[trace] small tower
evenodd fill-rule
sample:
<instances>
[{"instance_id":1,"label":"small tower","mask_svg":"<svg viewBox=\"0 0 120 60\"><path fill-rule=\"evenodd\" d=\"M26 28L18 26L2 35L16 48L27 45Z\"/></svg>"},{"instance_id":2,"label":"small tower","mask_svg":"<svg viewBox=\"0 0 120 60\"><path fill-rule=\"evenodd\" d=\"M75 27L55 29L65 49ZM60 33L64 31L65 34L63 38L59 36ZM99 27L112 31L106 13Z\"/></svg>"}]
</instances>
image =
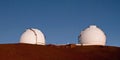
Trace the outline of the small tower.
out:
<instances>
[{"instance_id":1,"label":"small tower","mask_svg":"<svg viewBox=\"0 0 120 60\"><path fill-rule=\"evenodd\" d=\"M41 45L45 45L45 39L44 35L40 30L32 28L28 29L22 34L22 35L20 39L20 43L34 44Z\"/></svg>"},{"instance_id":2,"label":"small tower","mask_svg":"<svg viewBox=\"0 0 120 60\"><path fill-rule=\"evenodd\" d=\"M106 43L106 36L102 30L95 25L90 25L90 26L80 33L79 38L78 38L80 42L78 42L82 45L105 45Z\"/></svg>"}]
</instances>

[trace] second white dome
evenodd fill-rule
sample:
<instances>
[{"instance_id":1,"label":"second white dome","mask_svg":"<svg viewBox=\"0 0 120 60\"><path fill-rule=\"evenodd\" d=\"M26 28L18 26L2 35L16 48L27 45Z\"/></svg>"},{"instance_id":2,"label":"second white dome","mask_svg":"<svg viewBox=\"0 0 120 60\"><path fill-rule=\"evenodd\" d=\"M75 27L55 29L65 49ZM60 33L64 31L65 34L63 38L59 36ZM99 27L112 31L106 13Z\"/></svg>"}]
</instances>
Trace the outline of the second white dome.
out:
<instances>
[{"instance_id":1,"label":"second white dome","mask_svg":"<svg viewBox=\"0 0 120 60\"><path fill-rule=\"evenodd\" d=\"M87 27L84 31L82 31L79 37L80 43L84 45L105 45L106 43L106 36L102 30L96 26L95 25L91 25L88 29Z\"/></svg>"}]
</instances>

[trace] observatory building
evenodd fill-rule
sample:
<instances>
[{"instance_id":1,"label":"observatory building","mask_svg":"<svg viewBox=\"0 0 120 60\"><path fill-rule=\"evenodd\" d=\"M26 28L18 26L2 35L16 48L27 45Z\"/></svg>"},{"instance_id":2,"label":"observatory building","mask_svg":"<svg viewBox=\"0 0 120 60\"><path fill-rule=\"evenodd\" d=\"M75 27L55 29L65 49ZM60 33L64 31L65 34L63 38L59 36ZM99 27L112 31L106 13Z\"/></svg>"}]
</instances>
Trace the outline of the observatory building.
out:
<instances>
[{"instance_id":1,"label":"observatory building","mask_svg":"<svg viewBox=\"0 0 120 60\"><path fill-rule=\"evenodd\" d=\"M102 30L95 25L90 25L90 26L81 32L78 39L79 39L79 43L82 45L105 45L106 43L106 36Z\"/></svg>"},{"instance_id":2,"label":"observatory building","mask_svg":"<svg viewBox=\"0 0 120 60\"><path fill-rule=\"evenodd\" d=\"M22 34L22 35L20 39L20 43L34 44L41 45L45 45L45 39L44 35L40 30L32 28L28 29Z\"/></svg>"}]
</instances>

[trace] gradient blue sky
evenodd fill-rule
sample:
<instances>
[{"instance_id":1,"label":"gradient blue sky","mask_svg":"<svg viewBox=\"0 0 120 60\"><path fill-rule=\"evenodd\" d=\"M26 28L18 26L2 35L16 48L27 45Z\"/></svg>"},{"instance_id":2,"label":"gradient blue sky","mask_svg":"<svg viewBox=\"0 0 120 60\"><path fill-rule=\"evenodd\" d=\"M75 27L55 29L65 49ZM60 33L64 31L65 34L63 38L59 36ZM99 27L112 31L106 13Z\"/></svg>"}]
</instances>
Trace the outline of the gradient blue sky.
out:
<instances>
[{"instance_id":1,"label":"gradient blue sky","mask_svg":"<svg viewBox=\"0 0 120 60\"><path fill-rule=\"evenodd\" d=\"M78 41L78 36L82 30L92 24L94 24L100 27L106 33L107 37L107 45L118 46L120 46L120 6L120 0L0 0L0 40L0 44L9 43L18 43L21 35L25 30L26 28L30 28L31 27L40 29L46 36L46 43L49 44L60 44L73 43L77 43Z\"/></svg>"}]
</instances>

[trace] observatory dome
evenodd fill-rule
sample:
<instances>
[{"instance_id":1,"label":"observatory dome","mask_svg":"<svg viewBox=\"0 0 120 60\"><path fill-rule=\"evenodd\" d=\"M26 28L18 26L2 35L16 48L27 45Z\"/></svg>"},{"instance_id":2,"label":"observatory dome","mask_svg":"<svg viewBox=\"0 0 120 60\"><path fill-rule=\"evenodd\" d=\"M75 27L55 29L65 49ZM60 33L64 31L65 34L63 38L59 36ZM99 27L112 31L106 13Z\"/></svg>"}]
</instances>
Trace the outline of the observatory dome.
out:
<instances>
[{"instance_id":1,"label":"observatory dome","mask_svg":"<svg viewBox=\"0 0 120 60\"><path fill-rule=\"evenodd\" d=\"M94 25L92 25L90 26L80 33L79 40L82 45L105 45L106 41L106 36L102 30L96 26Z\"/></svg>"},{"instance_id":2,"label":"observatory dome","mask_svg":"<svg viewBox=\"0 0 120 60\"><path fill-rule=\"evenodd\" d=\"M24 43L33 44L41 45L45 45L45 39L44 35L40 30L32 28L28 29L22 34L22 35L20 39L20 43Z\"/></svg>"}]
</instances>

